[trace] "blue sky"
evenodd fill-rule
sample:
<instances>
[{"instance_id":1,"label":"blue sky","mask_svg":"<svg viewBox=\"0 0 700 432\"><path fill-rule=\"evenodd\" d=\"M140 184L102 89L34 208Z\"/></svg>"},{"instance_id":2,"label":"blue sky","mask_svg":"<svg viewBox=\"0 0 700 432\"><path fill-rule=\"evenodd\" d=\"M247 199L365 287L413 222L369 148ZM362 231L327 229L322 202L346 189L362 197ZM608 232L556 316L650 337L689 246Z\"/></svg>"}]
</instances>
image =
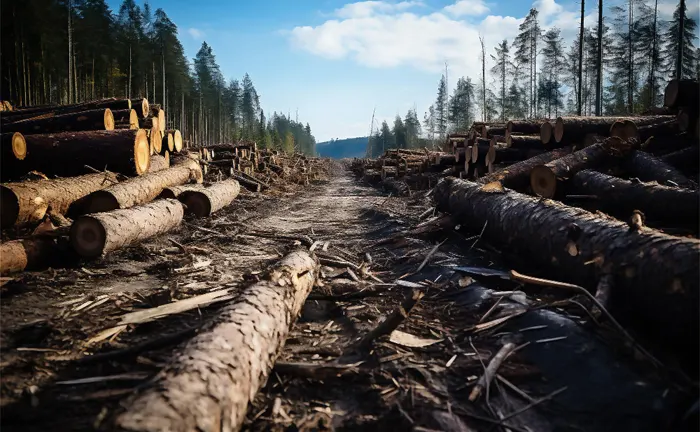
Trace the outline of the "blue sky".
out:
<instances>
[{"instance_id":1,"label":"blue sky","mask_svg":"<svg viewBox=\"0 0 700 432\"><path fill-rule=\"evenodd\" d=\"M480 75L478 34L484 35L488 52L505 37L511 42L518 26L531 7L538 7L544 27L558 26L567 43L573 38L577 28L580 3L576 0L503 0L499 1L477 0L397 0L355 2L339 0L284 0L252 1L200 0L195 2L180 0L149 0L152 9L163 8L178 27L181 41L188 57L193 58L204 39L212 46L224 77L240 79L247 71L255 84L267 116L274 111L294 114L298 111L299 120L309 123L318 141L366 135L369 131L372 112L376 106L377 125L384 119L391 123L397 113L403 116L409 108L416 106L420 119L434 99L438 82L447 62L451 87L460 76L470 76L476 81ZM676 0L659 0L660 16L668 18L677 4ZM589 0L586 10L587 20L593 20L596 13L594 2ZM108 0L114 12L118 11L120 0ZM698 2L688 2L692 13L698 14ZM606 0L606 6L623 0Z\"/></svg>"}]
</instances>

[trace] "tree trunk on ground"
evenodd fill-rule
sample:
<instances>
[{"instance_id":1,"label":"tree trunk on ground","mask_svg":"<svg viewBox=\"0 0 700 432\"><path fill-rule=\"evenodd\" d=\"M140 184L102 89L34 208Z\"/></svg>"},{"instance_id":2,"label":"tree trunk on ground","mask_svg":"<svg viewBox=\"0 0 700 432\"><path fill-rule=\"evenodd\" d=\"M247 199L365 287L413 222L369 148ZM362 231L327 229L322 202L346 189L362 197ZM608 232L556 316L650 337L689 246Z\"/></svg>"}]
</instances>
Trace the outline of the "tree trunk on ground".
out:
<instances>
[{"instance_id":1,"label":"tree trunk on ground","mask_svg":"<svg viewBox=\"0 0 700 432\"><path fill-rule=\"evenodd\" d=\"M556 143L579 143L587 133L592 133L604 136L608 136L612 125L618 121L623 122L627 120L639 126L666 122L673 120L673 116L648 116L644 117L561 117L557 118L554 127L553 137Z\"/></svg>"},{"instance_id":2,"label":"tree trunk on ground","mask_svg":"<svg viewBox=\"0 0 700 432\"><path fill-rule=\"evenodd\" d=\"M43 219L49 207L54 213L65 214L73 202L93 192L117 183L116 176L108 171L103 174L90 174L77 177L43 180L26 181L17 183L7 183L0 186L0 227L5 228L28 222L36 222Z\"/></svg>"},{"instance_id":3,"label":"tree trunk on ground","mask_svg":"<svg viewBox=\"0 0 700 432\"><path fill-rule=\"evenodd\" d=\"M176 129L166 130L167 133L172 135L173 137L173 151L178 153L182 151L183 145L183 143L182 136L179 130Z\"/></svg>"},{"instance_id":4,"label":"tree trunk on ground","mask_svg":"<svg viewBox=\"0 0 700 432\"><path fill-rule=\"evenodd\" d=\"M75 220L71 227L70 234L70 241L74 250L83 258L95 258L120 248L133 245L143 240L169 231L177 227L183 218L184 210L182 204L176 200L163 199L132 208L115 210L103 213L96 213L82 216Z\"/></svg>"},{"instance_id":5,"label":"tree trunk on ground","mask_svg":"<svg viewBox=\"0 0 700 432\"><path fill-rule=\"evenodd\" d=\"M601 166L607 162L612 156L613 152L618 152L625 151L629 148L627 142L623 141L616 137L611 137L602 142L590 146L563 157L533 168L530 174L530 184L533 192L538 195L547 198L553 198L557 193L562 194L562 183L568 180L577 172L586 169Z\"/></svg>"},{"instance_id":6,"label":"tree trunk on ground","mask_svg":"<svg viewBox=\"0 0 700 432\"><path fill-rule=\"evenodd\" d=\"M248 190L252 192L260 192L262 189L262 185L258 182L253 181L241 175L236 172L231 172L230 177L236 180L244 187ZM365 170L365 176L367 176L369 172L376 174L376 181L381 181L381 173L377 170Z\"/></svg>"},{"instance_id":7,"label":"tree trunk on ground","mask_svg":"<svg viewBox=\"0 0 700 432\"><path fill-rule=\"evenodd\" d=\"M618 218L626 221L631 217L634 210L640 210L648 220L676 223L697 225L700 215L700 194L696 191L675 187L662 186L655 183L642 183L626 180L589 170L583 170L574 175L572 183L577 193L597 196L595 204L597 208Z\"/></svg>"},{"instance_id":8,"label":"tree trunk on ground","mask_svg":"<svg viewBox=\"0 0 700 432\"><path fill-rule=\"evenodd\" d=\"M66 114L98 109L123 110L128 109L132 109L132 106L128 100L118 100L114 98L66 105L56 106L49 105L17 110L9 112L3 112L2 118L12 121L17 121L33 117L49 114L50 116Z\"/></svg>"},{"instance_id":9,"label":"tree trunk on ground","mask_svg":"<svg viewBox=\"0 0 700 432\"><path fill-rule=\"evenodd\" d=\"M139 124L138 117L135 110L130 109L128 110L117 110L112 112L114 119L116 129L139 129Z\"/></svg>"},{"instance_id":10,"label":"tree trunk on ground","mask_svg":"<svg viewBox=\"0 0 700 432\"><path fill-rule=\"evenodd\" d=\"M700 84L695 80L684 80L672 79L667 85L664 92L664 105L673 108L679 108L684 107L695 108L695 112L698 112L698 104L700 103L700 99L698 96L700 93Z\"/></svg>"},{"instance_id":11,"label":"tree trunk on ground","mask_svg":"<svg viewBox=\"0 0 700 432\"><path fill-rule=\"evenodd\" d=\"M167 159L164 155L151 155L151 160L149 169L148 173L165 170L170 167L169 154L166 150Z\"/></svg>"},{"instance_id":12,"label":"tree trunk on ground","mask_svg":"<svg viewBox=\"0 0 700 432\"><path fill-rule=\"evenodd\" d=\"M139 128L150 130L154 128L158 128L159 130L159 121L157 117L149 117L141 119L138 120Z\"/></svg>"},{"instance_id":13,"label":"tree trunk on ground","mask_svg":"<svg viewBox=\"0 0 700 432\"><path fill-rule=\"evenodd\" d=\"M494 147L493 153L489 158L488 163L492 164L515 163L520 162L545 153L543 149L538 150L534 149L520 148L516 148ZM537 142L541 145L541 140Z\"/></svg>"},{"instance_id":14,"label":"tree trunk on ground","mask_svg":"<svg viewBox=\"0 0 700 432\"><path fill-rule=\"evenodd\" d=\"M249 404L265 383L277 357L283 348L288 334L316 280L319 264L305 251L295 251L286 256L264 279L248 288L232 303L224 308L212 322L185 346L183 353L158 374L153 384L126 402L124 411L117 416L115 422L118 429L134 431L162 431L223 430L228 431L239 430L244 421Z\"/></svg>"},{"instance_id":15,"label":"tree trunk on ground","mask_svg":"<svg viewBox=\"0 0 700 432\"><path fill-rule=\"evenodd\" d=\"M87 165L99 170L107 170L128 175L140 175L148 171L150 156L149 144L146 132L142 130L120 130L116 131L89 131L34 135L25 136L27 156L24 160L3 160L3 169L1 174L4 179L17 178L33 170L41 172L49 176L69 177L88 173Z\"/></svg>"},{"instance_id":16,"label":"tree trunk on ground","mask_svg":"<svg viewBox=\"0 0 700 432\"><path fill-rule=\"evenodd\" d=\"M637 138L643 143L652 137L656 138L669 137L674 136L680 133L677 122L674 120L652 125L637 126L635 134L628 138Z\"/></svg>"},{"instance_id":17,"label":"tree trunk on ground","mask_svg":"<svg viewBox=\"0 0 700 432\"><path fill-rule=\"evenodd\" d=\"M681 132L690 132L695 133L696 128L698 120L698 111L689 110L684 108L679 111L676 117L678 128Z\"/></svg>"},{"instance_id":18,"label":"tree trunk on ground","mask_svg":"<svg viewBox=\"0 0 700 432\"><path fill-rule=\"evenodd\" d=\"M118 209L124 209L149 202L157 198L165 187L181 185L194 180L201 182L202 175L200 165L191 159L188 163L175 165L163 170L155 172L150 172L141 176L132 178L104 189L94 192L75 202L70 208L69 215L75 218L75 216L90 213L107 212Z\"/></svg>"},{"instance_id":19,"label":"tree trunk on ground","mask_svg":"<svg viewBox=\"0 0 700 432\"><path fill-rule=\"evenodd\" d=\"M177 186L173 186L165 188L157 198L162 198L177 199L180 194L185 191L190 190L198 190L206 188L203 184L186 184L188 185Z\"/></svg>"},{"instance_id":20,"label":"tree trunk on ground","mask_svg":"<svg viewBox=\"0 0 700 432\"><path fill-rule=\"evenodd\" d=\"M25 239L3 242L0 246L0 275L6 275L19 272L26 270L37 270L45 268L49 266L59 254L55 239L44 236L36 236Z\"/></svg>"},{"instance_id":21,"label":"tree trunk on ground","mask_svg":"<svg viewBox=\"0 0 700 432\"><path fill-rule=\"evenodd\" d=\"M685 149L689 147L699 147L698 139L685 133L680 135L670 136L657 136L652 137L642 144L642 148L645 152L652 153L658 156L674 152ZM690 162L698 164L698 160L696 159Z\"/></svg>"},{"instance_id":22,"label":"tree trunk on ground","mask_svg":"<svg viewBox=\"0 0 700 432\"><path fill-rule=\"evenodd\" d=\"M160 131L159 127L153 127L149 133L149 146L152 154L158 154L162 151L163 137Z\"/></svg>"},{"instance_id":23,"label":"tree trunk on ground","mask_svg":"<svg viewBox=\"0 0 700 432\"><path fill-rule=\"evenodd\" d=\"M10 170L12 165L20 163L19 161L24 160L27 154L27 149L25 137L20 133L16 132L14 133L3 133L0 137L0 171Z\"/></svg>"},{"instance_id":24,"label":"tree trunk on ground","mask_svg":"<svg viewBox=\"0 0 700 432\"><path fill-rule=\"evenodd\" d=\"M449 178L442 181L434 190L434 198L440 210L448 212L463 226L475 227L477 231L484 226L483 238L511 254L529 258L531 263L551 270L554 276L594 290L600 278L609 273L614 279L611 303L622 312L630 312L650 329L660 341L672 342L676 348L686 353L691 352L697 357L700 324L698 320L699 284L700 241L667 235L654 230L634 231L625 223L600 217L581 209L569 207L555 201L526 196L512 191L496 192L483 192L480 184Z\"/></svg>"},{"instance_id":25,"label":"tree trunk on ground","mask_svg":"<svg viewBox=\"0 0 700 432\"><path fill-rule=\"evenodd\" d=\"M516 134L535 135L540 134L541 126L544 122L541 120L537 121L519 120L521 121L514 120L516 121L509 121L506 125L506 129L507 133L506 136Z\"/></svg>"},{"instance_id":26,"label":"tree trunk on ground","mask_svg":"<svg viewBox=\"0 0 700 432\"><path fill-rule=\"evenodd\" d=\"M105 130L110 131L114 129L114 119L111 110L107 109L97 109L93 110L67 114L34 120L30 119L18 122L8 124L3 126L3 132L20 132L26 135L31 134L41 134L71 131L80 131Z\"/></svg>"},{"instance_id":27,"label":"tree trunk on ground","mask_svg":"<svg viewBox=\"0 0 700 432\"><path fill-rule=\"evenodd\" d=\"M554 142L553 135L554 127L550 121L544 121L540 127L540 137L543 144L551 146Z\"/></svg>"},{"instance_id":28,"label":"tree trunk on ground","mask_svg":"<svg viewBox=\"0 0 700 432\"><path fill-rule=\"evenodd\" d=\"M150 112L150 108L148 100L144 98L138 99L132 99L131 104L132 108L136 110L139 117L144 118L148 116Z\"/></svg>"},{"instance_id":29,"label":"tree trunk on ground","mask_svg":"<svg viewBox=\"0 0 700 432\"><path fill-rule=\"evenodd\" d=\"M544 150L545 146L544 146L540 137L538 136L517 136L511 135L506 138L506 143L509 147L519 149L531 149Z\"/></svg>"},{"instance_id":30,"label":"tree trunk on ground","mask_svg":"<svg viewBox=\"0 0 700 432\"><path fill-rule=\"evenodd\" d=\"M167 151L171 153L174 151L174 138L172 134L166 132L163 136L161 148L161 152L163 152Z\"/></svg>"},{"instance_id":31,"label":"tree trunk on ground","mask_svg":"<svg viewBox=\"0 0 700 432\"><path fill-rule=\"evenodd\" d=\"M240 187L239 182L233 179L230 179L215 183L208 187L204 188L187 189L179 194L178 199L186 206L186 213L195 215L197 217L208 217L213 213L231 204L238 195L240 191Z\"/></svg>"},{"instance_id":32,"label":"tree trunk on ground","mask_svg":"<svg viewBox=\"0 0 700 432\"><path fill-rule=\"evenodd\" d=\"M698 164L698 160L700 160L700 146L696 145L692 145L681 150L667 154L661 157L661 160L667 164L672 166L688 176L697 176L699 167Z\"/></svg>"},{"instance_id":33,"label":"tree trunk on ground","mask_svg":"<svg viewBox=\"0 0 700 432\"><path fill-rule=\"evenodd\" d=\"M506 126L502 126L498 125L500 126L496 126L490 127L488 126L484 128L484 132L487 132L484 134L482 134L482 138L491 138L495 136L505 136L506 132Z\"/></svg>"},{"instance_id":34,"label":"tree trunk on ground","mask_svg":"<svg viewBox=\"0 0 700 432\"><path fill-rule=\"evenodd\" d=\"M533 157L509 166L503 169L479 179L479 183L484 184L495 182L500 182L502 186L508 188L523 192L530 186L530 174L533 168L563 157L571 153L572 149L569 147L565 147Z\"/></svg>"},{"instance_id":35,"label":"tree trunk on ground","mask_svg":"<svg viewBox=\"0 0 700 432\"><path fill-rule=\"evenodd\" d=\"M624 165L630 176L634 176L643 181L657 181L659 184L677 186L693 189L697 188L697 184L690 180L679 171L662 160L642 151L634 151L624 160Z\"/></svg>"}]
</instances>

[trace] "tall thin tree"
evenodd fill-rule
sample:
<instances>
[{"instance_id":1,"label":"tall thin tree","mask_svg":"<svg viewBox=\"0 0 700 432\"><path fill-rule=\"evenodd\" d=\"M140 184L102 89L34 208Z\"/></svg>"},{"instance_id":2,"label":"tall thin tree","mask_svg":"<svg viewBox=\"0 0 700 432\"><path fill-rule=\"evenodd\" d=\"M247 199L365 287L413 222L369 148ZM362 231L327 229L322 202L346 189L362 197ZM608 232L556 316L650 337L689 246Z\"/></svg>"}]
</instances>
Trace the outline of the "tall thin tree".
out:
<instances>
[{"instance_id":1,"label":"tall thin tree","mask_svg":"<svg viewBox=\"0 0 700 432\"><path fill-rule=\"evenodd\" d=\"M603 57L602 45L603 37L603 0L599 0L598 5L598 26L597 57L598 55L597 64L596 88L595 111L596 116L602 116L602 99L601 101L602 93Z\"/></svg>"},{"instance_id":2,"label":"tall thin tree","mask_svg":"<svg viewBox=\"0 0 700 432\"><path fill-rule=\"evenodd\" d=\"M584 34L585 4L585 0L581 0L580 24L579 39L580 43L579 43L578 74L578 80L579 84L578 93L578 100L577 113L580 117L582 115L583 89L583 48Z\"/></svg>"},{"instance_id":3,"label":"tall thin tree","mask_svg":"<svg viewBox=\"0 0 700 432\"><path fill-rule=\"evenodd\" d=\"M686 8L685 0L680 0L679 9L680 11L678 25L678 42L676 64L676 79L680 80L683 76L683 69L684 31Z\"/></svg>"}]
</instances>

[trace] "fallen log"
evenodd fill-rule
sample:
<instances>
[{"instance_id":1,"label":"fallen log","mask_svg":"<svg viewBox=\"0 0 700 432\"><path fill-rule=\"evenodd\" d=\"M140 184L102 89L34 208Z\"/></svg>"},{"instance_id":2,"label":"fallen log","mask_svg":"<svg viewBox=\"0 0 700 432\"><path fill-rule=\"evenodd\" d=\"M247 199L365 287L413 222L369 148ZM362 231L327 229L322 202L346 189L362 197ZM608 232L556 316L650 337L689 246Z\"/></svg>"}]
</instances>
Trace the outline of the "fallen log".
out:
<instances>
[{"instance_id":1,"label":"fallen log","mask_svg":"<svg viewBox=\"0 0 700 432\"><path fill-rule=\"evenodd\" d=\"M96 258L114 250L135 244L145 239L170 231L179 225L182 220L184 212L182 204L178 200L163 199L136 207L111 211L102 213L95 213L81 216L75 220L71 227L70 234L70 243L74 250L83 258Z\"/></svg>"},{"instance_id":2,"label":"fallen log","mask_svg":"<svg viewBox=\"0 0 700 432\"><path fill-rule=\"evenodd\" d=\"M26 239L4 242L0 244L0 275L6 275L27 270L29 271L43 269L49 266L54 260L58 254L56 240L47 236L35 236Z\"/></svg>"},{"instance_id":3,"label":"fallen log","mask_svg":"<svg viewBox=\"0 0 700 432\"><path fill-rule=\"evenodd\" d=\"M149 137L149 146L152 154L158 154L162 151L163 137L159 127L154 127L150 130Z\"/></svg>"},{"instance_id":4,"label":"fallen log","mask_svg":"<svg viewBox=\"0 0 700 432\"><path fill-rule=\"evenodd\" d=\"M217 182L208 187L204 188L199 187L185 190L179 193L178 198L185 206L187 214L192 214L197 217L208 217L213 213L231 204L238 195L240 191L240 187L239 182L233 179L230 179L219 182Z\"/></svg>"},{"instance_id":5,"label":"fallen log","mask_svg":"<svg viewBox=\"0 0 700 432\"><path fill-rule=\"evenodd\" d=\"M692 145L683 149L667 154L661 157L661 160L667 164L672 166L688 176L694 176L698 174L699 167L698 162L700 159L700 146L696 145Z\"/></svg>"},{"instance_id":6,"label":"fallen log","mask_svg":"<svg viewBox=\"0 0 700 432\"><path fill-rule=\"evenodd\" d=\"M697 184L688 178L672 166L666 163L662 160L642 151L634 151L624 159L624 166L630 176L636 177L640 180L645 181L657 181L659 184L677 186L693 189L697 188Z\"/></svg>"},{"instance_id":7,"label":"fallen log","mask_svg":"<svg viewBox=\"0 0 700 432\"><path fill-rule=\"evenodd\" d=\"M178 153L182 151L183 147L183 143L182 136L179 130L177 129L171 129L166 131L169 134L173 136L173 151Z\"/></svg>"},{"instance_id":8,"label":"fallen log","mask_svg":"<svg viewBox=\"0 0 700 432\"><path fill-rule=\"evenodd\" d=\"M700 324L698 320L700 241L693 239L671 236L651 229L632 230L626 223L598 216L581 209L569 207L555 201L526 196L512 191L490 192L482 191L483 185L447 177L437 185L433 194L439 210L450 213L461 226L483 228L483 238L516 256L528 257L531 263L551 270L558 278L581 285L594 292L599 279L609 273L614 279L611 302L623 313L628 313L660 341L672 342L676 349L697 356Z\"/></svg>"},{"instance_id":9,"label":"fallen log","mask_svg":"<svg viewBox=\"0 0 700 432\"><path fill-rule=\"evenodd\" d=\"M540 133L541 127L544 122L543 120L538 120L534 121L522 120L518 121L511 120L506 123L506 139L507 137L517 133L527 135L536 135Z\"/></svg>"},{"instance_id":10,"label":"fallen log","mask_svg":"<svg viewBox=\"0 0 700 432\"><path fill-rule=\"evenodd\" d=\"M499 182L502 186L523 192L530 186L530 173L535 167L563 157L571 153L572 149L568 147L563 148L554 150L550 152L544 153L514 164L479 179L479 183L484 184Z\"/></svg>"},{"instance_id":11,"label":"fallen log","mask_svg":"<svg viewBox=\"0 0 700 432\"><path fill-rule=\"evenodd\" d=\"M4 171L10 169L10 166L17 162L14 160L24 160L27 154L26 140L22 134L18 132L12 133L4 133L0 135L0 162L1 166L0 171Z\"/></svg>"},{"instance_id":12,"label":"fallen log","mask_svg":"<svg viewBox=\"0 0 700 432\"><path fill-rule=\"evenodd\" d=\"M41 134L70 131L114 130L114 118L111 109L96 109L94 110L72 113L37 119L29 119L8 124L3 126L3 132L20 132L26 135L31 134Z\"/></svg>"},{"instance_id":13,"label":"fallen log","mask_svg":"<svg viewBox=\"0 0 700 432\"><path fill-rule=\"evenodd\" d=\"M643 183L626 180L589 170L583 170L574 175L572 182L577 194L597 196L595 204L597 208L622 220L629 220L634 210L642 211L647 220L697 225L700 215L700 194L696 191L675 187L667 187L654 182L650 183Z\"/></svg>"},{"instance_id":14,"label":"fallen log","mask_svg":"<svg viewBox=\"0 0 700 432\"><path fill-rule=\"evenodd\" d=\"M700 100L698 96L700 93L700 84L695 80L685 80L671 79L667 85L664 92L664 106L672 108L691 107L695 108L695 112L698 112Z\"/></svg>"},{"instance_id":15,"label":"fallen log","mask_svg":"<svg viewBox=\"0 0 700 432\"><path fill-rule=\"evenodd\" d=\"M380 183L384 191L389 192L394 196L410 196L410 188L407 183L403 180L398 180L391 178L387 178Z\"/></svg>"},{"instance_id":16,"label":"fallen log","mask_svg":"<svg viewBox=\"0 0 700 432\"><path fill-rule=\"evenodd\" d=\"M533 168L530 174L530 185L534 193L545 198L550 198L554 197L558 190L560 193L562 189L562 183L570 179L575 173L584 169L598 167L608 161L613 152L620 153L629 149L629 144L617 137L610 137L604 141L587 147L563 157Z\"/></svg>"},{"instance_id":17,"label":"fallen log","mask_svg":"<svg viewBox=\"0 0 700 432\"><path fill-rule=\"evenodd\" d=\"M144 118L149 116L150 108L148 100L144 98L131 99L131 108L136 110L139 117Z\"/></svg>"},{"instance_id":18,"label":"fallen log","mask_svg":"<svg viewBox=\"0 0 700 432\"><path fill-rule=\"evenodd\" d=\"M608 136L613 125L617 122L630 122L637 127L640 126L661 123L673 120L674 116L647 116L643 117L558 117L555 123L553 137L556 143L574 143L578 140L580 140L587 134L591 133L603 136Z\"/></svg>"},{"instance_id":19,"label":"fallen log","mask_svg":"<svg viewBox=\"0 0 700 432\"><path fill-rule=\"evenodd\" d=\"M644 142L652 138L671 137L680 133L677 122L674 120L656 124L640 126L636 127L636 133L630 136L638 139L639 141Z\"/></svg>"},{"instance_id":20,"label":"fallen log","mask_svg":"<svg viewBox=\"0 0 700 432\"><path fill-rule=\"evenodd\" d=\"M162 136L162 139L161 152L167 152L165 151L172 153L174 150L174 138L173 134L165 132Z\"/></svg>"},{"instance_id":21,"label":"fallen log","mask_svg":"<svg viewBox=\"0 0 700 432\"><path fill-rule=\"evenodd\" d=\"M276 359L284 346L288 334L316 280L318 269L317 261L305 251L295 251L288 255L260 281L242 292L233 303L226 307L195 337L188 342L182 353L160 372L152 383L126 402L124 410L116 416L114 423L120 430L145 431L239 430L245 418L249 404L265 383Z\"/></svg>"},{"instance_id":22,"label":"fallen log","mask_svg":"<svg viewBox=\"0 0 700 432\"><path fill-rule=\"evenodd\" d=\"M115 129L139 129L139 122L138 117L135 110L131 109L125 109L123 110L113 110L112 113L114 120Z\"/></svg>"},{"instance_id":23,"label":"fallen log","mask_svg":"<svg viewBox=\"0 0 700 432\"><path fill-rule=\"evenodd\" d=\"M70 177L87 173L86 165L100 170L104 169L126 175L140 175L148 171L150 156L148 137L144 130L119 130L115 131L94 131L68 132L52 134L28 135L23 137L26 148L26 157L22 160L3 160L2 179L18 178L32 171L39 171L48 176Z\"/></svg>"},{"instance_id":24,"label":"fallen log","mask_svg":"<svg viewBox=\"0 0 700 432\"><path fill-rule=\"evenodd\" d=\"M506 143L508 147L520 149L544 149L542 139L538 136L517 136L511 135L506 137Z\"/></svg>"},{"instance_id":25,"label":"fallen log","mask_svg":"<svg viewBox=\"0 0 700 432\"><path fill-rule=\"evenodd\" d=\"M117 183L116 176L112 173L106 172L98 174L91 174L75 177L26 181L15 183L7 183L0 185L0 227L5 228L28 222L37 222L43 219L49 208L54 212L60 214L65 214L73 202L93 192Z\"/></svg>"},{"instance_id":26,"label":"fallen log","mask_svg":"<svg viewBox=\"0 0 700 432\"><path fill-rule=\"evenodd\" d=\"M153 172L160 171L166 169L170 167L169 154L167 150L166 150L164 155L151 155L150 160L150 166L148 172Z\"/></svg>"},{"instance_id":27,"label":"fallen log","mask_svg":"<svg viewBox=\"0 0 700 432\"><path fill-rule=\"evenodd\" d=\"M158 197L165 187L181 185L191 181L202 182L202 175L200 165L195 160L188 160L187 162L181 163L160 171L147 173L141 176L132 178L104 189L95 191L72 204L68 213L73 218L79 215L91 213L106 212L118 209L125 209L151 201Z\"/></svg>"}]
</instances>

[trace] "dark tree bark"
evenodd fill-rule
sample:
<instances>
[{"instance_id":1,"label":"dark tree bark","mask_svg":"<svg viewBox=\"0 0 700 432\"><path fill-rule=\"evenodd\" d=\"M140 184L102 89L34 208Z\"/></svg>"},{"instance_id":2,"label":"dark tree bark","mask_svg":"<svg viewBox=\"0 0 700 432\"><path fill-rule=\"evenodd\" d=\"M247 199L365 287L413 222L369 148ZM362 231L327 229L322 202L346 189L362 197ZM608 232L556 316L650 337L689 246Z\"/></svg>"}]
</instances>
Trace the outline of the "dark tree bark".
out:
<instances>
[{"instance_id":1,"label":"dark tree bark","mask_svg":"<svg viewBox=\"0 0 700 432\"><path fill-rule=\"evenodd\" d=\"M565 156L571 153L572 149L569 147L565 147L533 157L509 166L479 179L479 183L484 184L495 182L500 182L502 186L508 188L523 192L527 190L530 184L530 173L536 167Z\"/></svg>"},{"instance_id":2,"label":"dark tree bark","mask_svg":"<svg viewBox=\"0 0 700 432\"><path fill-rule=\"evenodd\" d=\"M192 214L198 217L208 217L213 213L231 204L238 195L240 191L240 187L239 182L233 179L227 180L215 183L208 187L202 188L187 189L183 191L178 195L178 199L185 205L187 214Z\"/></svg>"},{"instance_id":3,"label":"dark tree bark","mask_svg":"<svg viewBox=\"0 0 700 432\"><path fill-rule=\"evenodd\" d=\"M51 263L55 261L59 253L55 239L45 236L36 236L25 239L3 242L0 246L0 275L6 275L19 272L26 270L39 270L48 267Z\"/></svg>"},{"instance_id":4,"label":"dark tree bark","mask_svg":"<svg viewBox=\"0 0 700 432\"><path fill-rule=\"evenodd\" d=\"M41 134L71 131L85 131L114 130L114 118L110 109L96 109L95 110L52 116L52 117L36 119L30 119L8 124L3 126L3 132L20 132L26 135L33 134Z\"/></svg>"},{"instance_id":5,"label":"dark tree bark","mask_svg":"<svg viewBox=\"0 0 700 432\"><path fill-rule=\"evenodd\" d=\"M633 151L624 161L624 167L627 171L629 175L637 178L643 181L656 181L660 184L665 185L679 186L692 189L697 188L697 184L689 179L676 169L662 160L642 151Z\"/></svg>"}]
</instances>

